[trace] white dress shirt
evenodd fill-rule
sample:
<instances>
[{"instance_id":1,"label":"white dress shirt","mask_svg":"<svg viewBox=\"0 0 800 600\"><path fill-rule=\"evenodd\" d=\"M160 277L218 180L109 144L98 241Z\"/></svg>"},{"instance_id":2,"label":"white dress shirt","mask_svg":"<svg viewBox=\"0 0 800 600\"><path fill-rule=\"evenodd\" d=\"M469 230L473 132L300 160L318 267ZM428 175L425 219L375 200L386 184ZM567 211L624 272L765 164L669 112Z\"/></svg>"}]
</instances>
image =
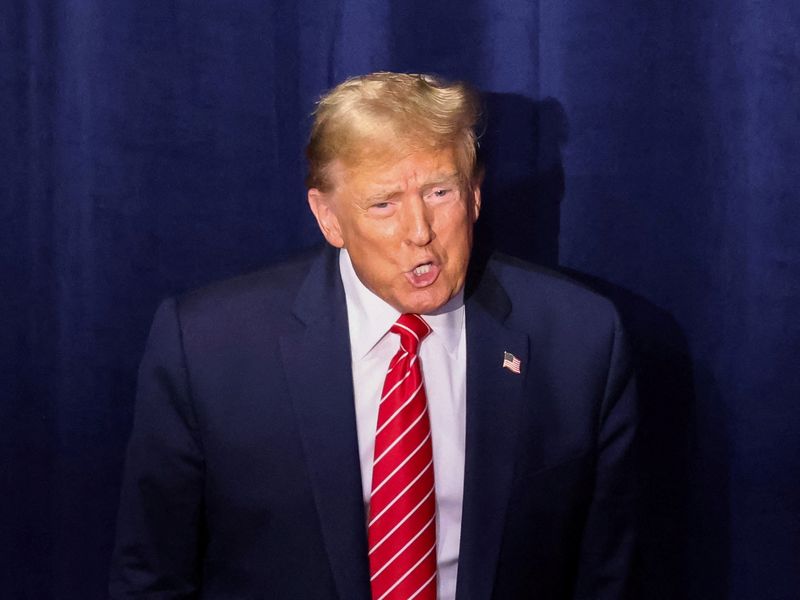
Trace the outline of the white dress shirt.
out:
<instances>
[{"instance_id":1,"label":"white dress shirt","mask_svg":"<svg viewBox=\"0 0 800 600\"><path fill-rule=\"evenodd\" d=\"M465 457L466 402L466 349L465 316L462 290L435 314L421 315L433 330L421 343L419 353L428 404L432 441L436 501L437 571L437 596L439 600L453 600L455 596L461 524ZM401 314L368 289L358 278L347 252L342 250L338 261L345 292L348 317L359 453L365 512L369 516L369 508L375 435L380 395L389 362L399 348L399 336L388 331Z\"/></svg>"}]
</instances>

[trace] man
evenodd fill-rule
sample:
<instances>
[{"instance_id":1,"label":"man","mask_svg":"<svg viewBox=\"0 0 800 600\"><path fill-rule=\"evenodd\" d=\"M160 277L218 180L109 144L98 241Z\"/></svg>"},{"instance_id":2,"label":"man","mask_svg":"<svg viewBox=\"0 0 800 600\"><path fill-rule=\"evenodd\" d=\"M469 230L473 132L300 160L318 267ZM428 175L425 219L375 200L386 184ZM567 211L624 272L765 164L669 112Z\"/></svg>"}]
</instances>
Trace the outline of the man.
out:
<instances>
[{"instance_id":1,"label":"man","mask_svg":"<svg viewBox=\"0 0 800 600\"><path fill-rule=\"evenodd\" d=\"M308 203L329 246L320 254L166 301L158 310L141 368L135 422L127 459L111 583L113 598L288 598L321 599L625 598L629 593L632 547L631 447L635 420L632 375L617 315L608 302L554 274L505 259L470 265L473 227L481 207L474 127L479 113L475 94L462 84L447 84L429 76L379 73L346 81L320 99L309 144Z\"/></svg>"}]
</instances>

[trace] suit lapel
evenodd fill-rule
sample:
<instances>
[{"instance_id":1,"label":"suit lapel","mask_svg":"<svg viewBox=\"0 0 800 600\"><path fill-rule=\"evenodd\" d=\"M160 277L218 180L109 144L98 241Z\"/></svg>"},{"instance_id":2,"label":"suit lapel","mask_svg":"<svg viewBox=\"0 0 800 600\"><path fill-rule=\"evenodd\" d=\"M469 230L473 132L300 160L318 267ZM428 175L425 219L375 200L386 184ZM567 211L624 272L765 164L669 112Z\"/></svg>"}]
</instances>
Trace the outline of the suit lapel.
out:
<instances>
[{"instance_id":1,"label":"suit lapel","mask_svg":"<svg viewBox=\"0 0 800 600\"><path fill-rule=\"evenodd\" d=\"M510 301L491 272L487 270L482 276L478 289L469 296L466 306L467 358L467 401L465 479L457 589L457 600L487 599L491 596L512 480L518 423L522 407L522 387L528 368L528 335L508 328L503 324L511 309ZM502 367L503 357L506 350L521 360L521 375Z\"/></svg>"},{"instance_id":2,"label":"suit lapel","mask_svg":"<svg viewBox=\"0 0 800 600\"><path fill-rule=\"evenodd\" d=\"M295 303L294 313L299 322L292 332L281 337L282 358L298 423L323 536L338 593L342 599L368 600L370 596L365 521L360 473L345 297L338 271L337 253L327 249L313 264ZM528 369L528 335L508 328L504 322L511 309L509 298L488 269L466 302L467 360L467 410L465 476L457 591L458 600L487 599L491 596L512 480L519 418L522 407L521 389ZM502 367L503 353L509 351L521 360L522 372L519 376Z\"/></svg>"},{"instance_id":3,"label":"suit lapel","mask_svg":"<svg viewBox=\"0 0 800 600\"><path fill-rule=\"evenodd\" d=\"M299 427L324 541L339 596L344 599L368 599L370 595L365 523L351 371L349 339L344 293L338 271L337 253L327 249L312 266L295 304L294 312L300 322L293 333L281 337L281 349L283 362Z\"/></svg>"}]
</instances>

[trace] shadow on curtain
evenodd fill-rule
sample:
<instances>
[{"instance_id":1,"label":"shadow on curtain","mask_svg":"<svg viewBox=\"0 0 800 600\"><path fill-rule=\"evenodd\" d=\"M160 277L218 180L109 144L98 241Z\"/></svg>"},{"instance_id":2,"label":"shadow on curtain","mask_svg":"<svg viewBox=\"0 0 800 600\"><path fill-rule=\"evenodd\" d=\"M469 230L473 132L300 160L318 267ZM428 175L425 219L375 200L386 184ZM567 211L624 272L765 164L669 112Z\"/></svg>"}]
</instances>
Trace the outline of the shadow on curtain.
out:
<instances>
[{"instance_id":1,"label":"shadow on curtain","mask_svg":"<svg viewBox=\"0 0 800 600\"><path fill-rule=\"evenodd\" d=\"M800 586L800 485L800 370L796 366L800 350L800 135L800 6L794 0L674 2L665 4L528 1L359 2L355 0L134 2L11 0L0 5L0 448L0 591L8 598L104 598L125 440L130 429L136 369L155 306L165 296L273 262L320 241L304 201L302 153L313 103L323 90L350 75L381 69L433 73L470 81L485 92L488 118L481 151L487 170L478 236L483 252L494 248L562 270L612 298L621 309L637 351L642 399L642 599L794 599Z\"/></svg>"}]
</instances>

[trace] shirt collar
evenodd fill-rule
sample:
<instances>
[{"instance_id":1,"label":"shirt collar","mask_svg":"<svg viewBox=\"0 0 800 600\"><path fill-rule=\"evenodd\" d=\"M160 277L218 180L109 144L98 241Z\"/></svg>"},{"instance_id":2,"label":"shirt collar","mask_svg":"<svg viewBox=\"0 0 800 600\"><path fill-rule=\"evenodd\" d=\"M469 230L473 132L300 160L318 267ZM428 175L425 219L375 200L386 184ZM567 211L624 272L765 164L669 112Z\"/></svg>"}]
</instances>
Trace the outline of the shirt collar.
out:
<instances>
[{"instance_id":1,"label":"shirt collar","mask_svg":"<svg viewBox=\"0 0 800 600\"><path fill-rule=\"evenodd\" d=\"M400 315L398 311L366 287L358 277L346 250L342 249L339 255L339 267L346 298L352 358L357 359L363 358L383 338ZM463 331L464 315L463 288L453 298L433 313L421 315L433 330L431 335L439 338L449 354L455 355Z\"/></svg>"}]
</instances>

